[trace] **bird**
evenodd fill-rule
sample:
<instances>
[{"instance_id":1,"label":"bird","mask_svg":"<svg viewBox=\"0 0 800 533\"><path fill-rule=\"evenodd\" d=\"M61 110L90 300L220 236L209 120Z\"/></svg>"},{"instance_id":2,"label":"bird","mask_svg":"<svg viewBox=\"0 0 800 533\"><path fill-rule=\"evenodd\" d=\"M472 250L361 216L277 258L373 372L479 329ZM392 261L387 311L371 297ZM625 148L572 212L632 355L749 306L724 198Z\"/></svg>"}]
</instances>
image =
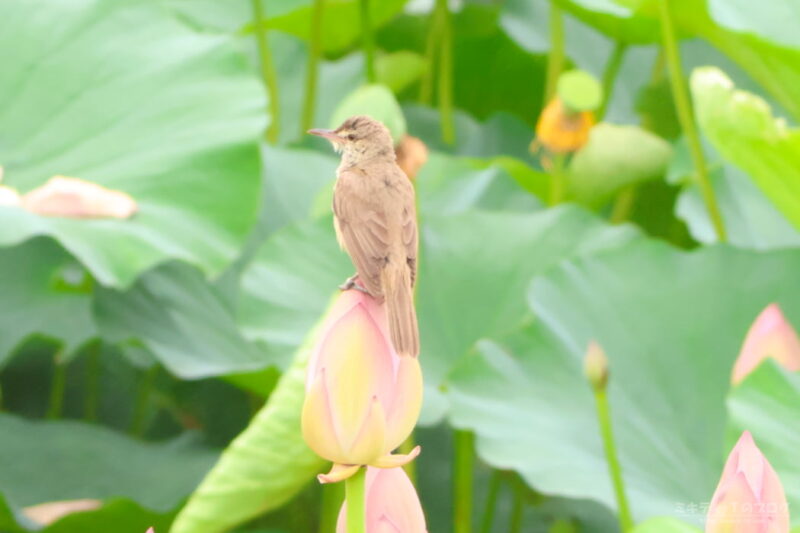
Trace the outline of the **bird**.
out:
<instances>
[{"instance_id":1,"label":"bird","mask_svg":"<svg viewBox=\"0 0 800 533\"><path fill-rule=\"evenodd\" d=\"M341 157L334 188L333 203L334 225L339 245L350 257L356 271L340 288L361 290L386 305L390 336L393 346L399 355L416 357L420 351L418 327L413 292L417 272L418 234L414 186L398 165L390 132L381 122L364 115L349 117L336 129L311 129L308 133L328 139Z\"/></svg>"}]
</instances>

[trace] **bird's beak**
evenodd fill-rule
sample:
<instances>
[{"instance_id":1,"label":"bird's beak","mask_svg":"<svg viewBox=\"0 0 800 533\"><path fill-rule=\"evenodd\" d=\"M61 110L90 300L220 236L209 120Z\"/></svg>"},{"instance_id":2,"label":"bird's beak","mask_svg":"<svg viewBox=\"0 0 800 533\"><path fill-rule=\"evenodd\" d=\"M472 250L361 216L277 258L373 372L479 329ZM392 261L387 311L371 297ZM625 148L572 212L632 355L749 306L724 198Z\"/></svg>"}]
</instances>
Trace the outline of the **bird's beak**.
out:
<instances>
[{"instance_id":1,"label":"bird's beak","mask_svg":"<svg viewBox=\"0 0 800 533\"><path fill-rule=\"evenodd\" d=\"M311 129L306 132L309 134L319 136L330 140L334 142L342 142L343 140L334 130L326 129Z\"/></svg>"}]
</instances>

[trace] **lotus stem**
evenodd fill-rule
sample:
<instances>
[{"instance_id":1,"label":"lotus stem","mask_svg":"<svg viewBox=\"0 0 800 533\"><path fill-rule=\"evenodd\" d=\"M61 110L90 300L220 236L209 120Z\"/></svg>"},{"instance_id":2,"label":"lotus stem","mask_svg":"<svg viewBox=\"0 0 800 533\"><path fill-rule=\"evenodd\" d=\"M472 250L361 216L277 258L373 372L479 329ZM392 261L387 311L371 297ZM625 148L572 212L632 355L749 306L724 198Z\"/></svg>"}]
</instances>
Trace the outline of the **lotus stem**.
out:
<instances>
[{"instance_id":1,"label":"lotus stem","mask_svg":"<svg viewBox=\"0 0 800 533\"><path fill-rule=\"evenodd\" d=\"M261 0L252 0L252 5L255 21L255 34L257 42L261 73L264 83L267 88L269 101L268 108L268 112L270 116L270 123L265 133L266 140L271 143L276 143L279 138L280 106L279 102L278 81L266 33L266 24Z\"/></svg>"},{"instance_id":2,"label":"lotus stem","mask_svg":"<svg viewBox=\"0 0 800 533\"><path fill-rule=\"evenodd\" d=\"M454 533L471 533L472 527L473 483L474 437L472 432L464 430L456 430L454 434L454 500L453 504L454 514Z\"/></svg>"},{"instance_id":3,"label":"lotus stem","mask_svg":"<svg viewBox=\"0 0 800 533\"><path fill-rule=\"evenodd\" d=\"M688 143L695 170L695 175L713 226L720 242L726 241L727 237L722 218L708 172L700 138L694 119L685 78L681 64L680 54L668 0L658 0L660 18L661 22L663 47L669 71L671 85L679 121Z\"/></svg>"},{"instance_id":4,"label":"lotus stem","mask_svg":"<svg viewBox=\"0 0 800 533\"><path fill-rule=\"evenodd\" d=\"M347 519L347 533L366 533L366 477L367 467L361 467L356 474L345 480Z\"/></svg>"}]
</instances>

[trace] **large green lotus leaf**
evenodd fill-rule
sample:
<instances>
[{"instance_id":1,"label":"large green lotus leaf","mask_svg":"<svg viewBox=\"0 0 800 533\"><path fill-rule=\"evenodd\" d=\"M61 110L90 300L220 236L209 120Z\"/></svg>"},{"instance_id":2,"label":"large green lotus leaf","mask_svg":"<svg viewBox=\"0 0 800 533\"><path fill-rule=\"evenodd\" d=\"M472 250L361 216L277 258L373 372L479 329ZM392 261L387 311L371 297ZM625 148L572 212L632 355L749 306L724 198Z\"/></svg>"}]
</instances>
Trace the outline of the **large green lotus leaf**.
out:
<instances>
[{"instance_id":1,"label":"large green lotus leaf","mask_svg":"<svg viewBox=\"0 0 800 533\"><path fill-rule=\"evenodd\" d=\"M701 530L696 527L671 517L654 517L639 524L633 529L633 533L701 533Z\"/></svg>"},{"instance_id":2,"label":"large green lotus leaf","mask_svg":"<svg viewBox=\"0 0 800 533\"><path fill-rule=\"evenodd\" d=\"M692 75L691 84L696 106L696 111L700 125L709 140L723 157L748 173L759 187L796 227L800 228L800 130L788 128L784 121L773 118L768 105L760 98L752 94L735 90L727 77L717 69L709 67L695 70Z\"/></svg>"},{"instance_id":3,"label":"large green lotus leaf","mask_svg":"<svg viewBox=\"0 0 800 533\"><path fill-rule=\"evenodd\" d=\"M535 211L541 204L533 194L544 195L548 184L548 176L533 169L523 162L509 157L500 157L487 160L455 157L433 151L415 180L421 213L444 214L451 214L473 209L530 212Z\"/></svg>"},{"instance_id":4,"label":"large green lotus leaf","mask_svg":"<svg viewBox=\"0 0 800 533\"><path fill-rule=\"evenodd\" d=\"M184 379L192 379L258 370L274 362L241 335L233 311L226 303L218 290L207 282L199 271L185 264L173 262L161 266L145 274L127 291L98 288L94 303L94 316L102 336L112 342L143 346L174 374Z\"/></svg>"},{"instance_id":5,"label":"large green lotus leaf","mask_svg":"<svg viewBox=\"0 0 800 533\"><path fill-rule=\"evenodd\" d=\"M304 442L300 426L300 417L305 396L306 366L320 327L316 327L307 332L305 341L296 353L292 364L282 376L270 398L254 417L247 428L233 440L182 509L172 527L171 533L215 533L229 530L233 527L280 506L289 500L318 473L325 469L324 462Z\"/></svg>"},{"instance_id":6,"label":"large green lotus leaf","mask_svg":"<svg viewBox=\"0 0 800 533\"><path fill-rule=\"evenodd\" d=\"M800 21L800 12L796 3L792 0L773 0L767 3L761 4L745 0L708 0L708 6L709 14L716 23L728 29L742 33L751 33L774 43L796 48L800 48L800 34L796 31Z\"/></svg>"},{"instance_id":7,"label":"large green lotus leaf","mask_svg":"<svg viewBox=\"0 0 800 533\"><path fill-rule=\"evenodd\" d=\"M167 5L193 24L201 28L221 30L229 32L239 31L245 35L252 36L255 27L252 9L252 0L226 0L222 2L216 0L161 0ZM324 4L321 33L323 51L330 53L341 52L358 42L362 32L360 22L360 0L327 0ZM276 2L269 0L260 0L267 30L279 30L306 40L310 40L314 0L283 0ZM370 20L375 30L399 13L407 0L371 0L370 5Z\"/></svg>"},{"instance_id":8,"label":"large green lotus leaf","mask_svg":"<svg viewBox=\"0 0 800 533\"><path fill-rule=\"evenodd\" d=\"M685 516L685 510L709 500L720 475L724 457L725 402L731 368L744 335L756 314L769 302L779 301L791 316L800 311L799 251L759 253L718 246L685 253L655 241L643 240L607 252L570 259L534 280L530 294L532 309L538 321L503 338L481 343L478 352L466 360L449 378L452 424L475 431L478 454L494 467L517 470L534 489L554 495L594 499L614 509L615 505L595 415L594 400L582 372L582 360L588 342L594 338L606 349L611 369L609 396L618 452L631 505L637 519L665 515L701 524L702 515Z\"/></svg>"},{"instance_id":9,"label":"large green lotus leaf","mask_svg":"<svg viewBox=\"0 0 800 533\"><path fill-rule=\"evenodd\" d=\"M309 149L293 149L264 145L262 150L263 158L263 171L264 193L261 225L270 233L288 224L309 218L315 205L314 201L320 192L328 188L332 189L332 183L335 178L338 159L333 152L325 154Z\"/></svg>"},{"instance_id":10,"label":"large green lotus leaf","mask_svg":"<svg viewBox=\"0 0 800 533\"><path fill-rule=\"evenodd\" d=\"M257 79L229 37L195 33L154 3L81 0L51 4L46 10L28 2L5 2L0 5L0 48L15 51L4 60L0 89L0 160L7 184L26 192L56 174L79 177L132 194L140 209L130 220L81 220L41 217L12 206L0 208L0 244L11 245L38 235L51 235L84 264L102 284L125 286L150 266L174 257L194 263L208 273L217 273L237 254L237 249L256 217L259 185L256 137L264 124L264 98Z\"/></svg>"},{"instance_id":11,"label":"large green lotus leaf","mask_svg":"<svg viewBox=\"0 0 800 533\"><path fill-rule=\"evenodd\" d=\"M43 529L38 529L39 533L108 533L112 531L116 533L145 533L149 527L153 527L156 532L166 532L174 513L156 513L143 508L135 503L128 500L114 500L105 503L98 509L94 511L74 513L60 519Z\"/></svg>"},{"instance_id":12,"label":"large green lotus leaf","mask_svg":"<svg viewBox=\"0 0 800 533\"><path fill-rule=\"evenodd\" d=\"M39 334L59 342L65 355L69 355L84 342L94 335L95 330L90 311L90 295L91 287L86 284L85 273L80 265L50 239L38 238L10 248L0 249L0 270L3 274L3 295L0 301L0 364L4 363L16 347L33 334Z\"/></svg>"},{"instance_id":13,"label":"large green lotus leaf","mask_svg":"<svg viewBox=\"0 0 800 533\"><path fill-rule=\"evenodd\" d=\"M756 443L780 477L791 509L800 504L800 466L797 460L797 451L800 447L800 374L788 372L776 365L772 360L768 360L731 391L727 400L729 417L727 445L730 450L743 431L747 430L751 432ZM800 324L800 306L785 308L788 318L795 324ZM800 516L793 512L791 516L793 525L800 525Z\"/></svg>"},{"instance_id":14,"label":"large green lotus leaf","mask_svg":"<svg viewBox=\"0 0 800 533\"><path fill-rule=\"evenodd\" d=\"M0 490L9 502L20 507L53 501L87 498L101 499L126 498L154 511L164 512L173 509L191 492L215 459L216 453L192 444L186 438L158 444L139 442L105 428L75 421L31 421L3 413L0 417L0 456L14 460L5 460L0 471Z\"/></svg>"},{"instance_id":15,"label":"large green lotus leaf","mask_svg":"<svg viewBox=\"0 0 800 533\"><path fill-rule=\"evenodd\" d=\"M713 169L710 174L711 180L721 212L729 242L739 247L759 249L784 248L800 246L800 232L775 207L745 174L731 165L722 165ZM675 206L675 214L686 222L693 238L702 243L717 243L717 236L710 219L698 185L692 182L683 189Z\"/></svg>"},{"instance_id":16,"label":"large green lotus leaf","mask_svg":"<svg viewBox=\"0 0 800 533\"><path fill-rule=\"evenodd\" d=\"M466 112L455 110L454 115L454 123L457 133L455 145L448 145L442 141L439 111L429 107L412 104L408 104L403 106L410 134L423 140L429 149L433 151L484 159L505 156L513 157L532 164L534 160L529 151L529 146L534 137L533 128L517 117L505 112L494 113L485 121L479 122Z\"/></svg>"},{"instance_id":17,"label":"large green lotus leaf","mask_svg":"<svg viewBox=\"0 0 800 533\"><path fill-rule=\"evenodd\" d=\"M532 214L525 213L466 211L450 215L422 214L419 281L417 303L422 349L421 359L428 389L423 417L425 423L433 423L447 407L438 388L452 367L480 338L509 331L530 318L523 291L533 276L566 258L591 254L628 243L637 234L629 227L609 227L585 211L571 206ZM332 292L353 270L348 257L338 249L330 217L313 222L287 227L268 240L243 274L240 304L240 322L248 335L266 342L272 352L298 346L325 307Z\"/></svg>"}]
</instances>

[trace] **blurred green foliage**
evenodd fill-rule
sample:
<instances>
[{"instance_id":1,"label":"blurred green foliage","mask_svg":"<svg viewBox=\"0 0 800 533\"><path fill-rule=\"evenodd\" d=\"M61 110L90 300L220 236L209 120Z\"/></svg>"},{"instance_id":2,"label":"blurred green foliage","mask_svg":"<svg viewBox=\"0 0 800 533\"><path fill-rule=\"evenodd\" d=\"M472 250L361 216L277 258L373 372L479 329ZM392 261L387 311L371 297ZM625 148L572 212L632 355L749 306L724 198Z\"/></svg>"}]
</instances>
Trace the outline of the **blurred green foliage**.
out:
<instances>
[{"instance_id":1,"label":"blurred green foliage","mask_svg":"<svg viewBox=\"0 0 800 533\"><path fill-rule=\"evenodd\" d=\"M45 217L14 205L0 205L0 388L0 532L158 532L178 531L309 532L319 528L320 491L312 476L324 468L301 441L298 425L303 386L303 343L352 265L336 244L329 208L337 158L325 141L304 136L301 117L308 112L315 127L329 127L351 113L367 112L386 121L401 146L407 134L421 139L428 152L415 180L420 220L419 314L426 399L416 441L423 446L416 477L431 532L451 531L452 428L475 434L474 530L489 513L489 531L505 531L517 520L526 532L614 532L616 509L581 357L591 338L603 344L611 363L610 399L623 472L639 533L691 532L703 524L702 512L684 513L682 505L708 503L728 450L747 428L783 480L790 506L800 505L798 377L768 362L732 391L728 376L748 326L765 305L778 301L795 327L800 327L800 160L796 122L800 116L800 16L791 1L670 0L699 139L685 134L676 115L656 0L462 0L437 18L433 1L369 0L377 85L368 86L358 0L324 0L319 34L314 31L314 0L263 1L264 19L255 21L252 0L78 0L44 3L8 0L0 4L0 49L6 50L0 77L0 162L4 184L26 194L55 175L73 176L131 194L139 208L131 219ZM572 155L551 155L534 141L551 68L562 51L564 69L582 69L602 81L606 110L584 145ZM34 504L81 498L101 499L101 508L69 515L47 525L33 523L24 510ZM699 145L706 155L709 181L729 239L718 243L691 150ZM314 97L308 98L308 66L319 59ZM563 177L565 205L553 206L552 186ZM275 87L262 78L262 64L274 71ZM277 128L277 143L264 141L267 126ZM279 118L269 116L270 102L277 102Z\"/></svg>"}]
</instances>

